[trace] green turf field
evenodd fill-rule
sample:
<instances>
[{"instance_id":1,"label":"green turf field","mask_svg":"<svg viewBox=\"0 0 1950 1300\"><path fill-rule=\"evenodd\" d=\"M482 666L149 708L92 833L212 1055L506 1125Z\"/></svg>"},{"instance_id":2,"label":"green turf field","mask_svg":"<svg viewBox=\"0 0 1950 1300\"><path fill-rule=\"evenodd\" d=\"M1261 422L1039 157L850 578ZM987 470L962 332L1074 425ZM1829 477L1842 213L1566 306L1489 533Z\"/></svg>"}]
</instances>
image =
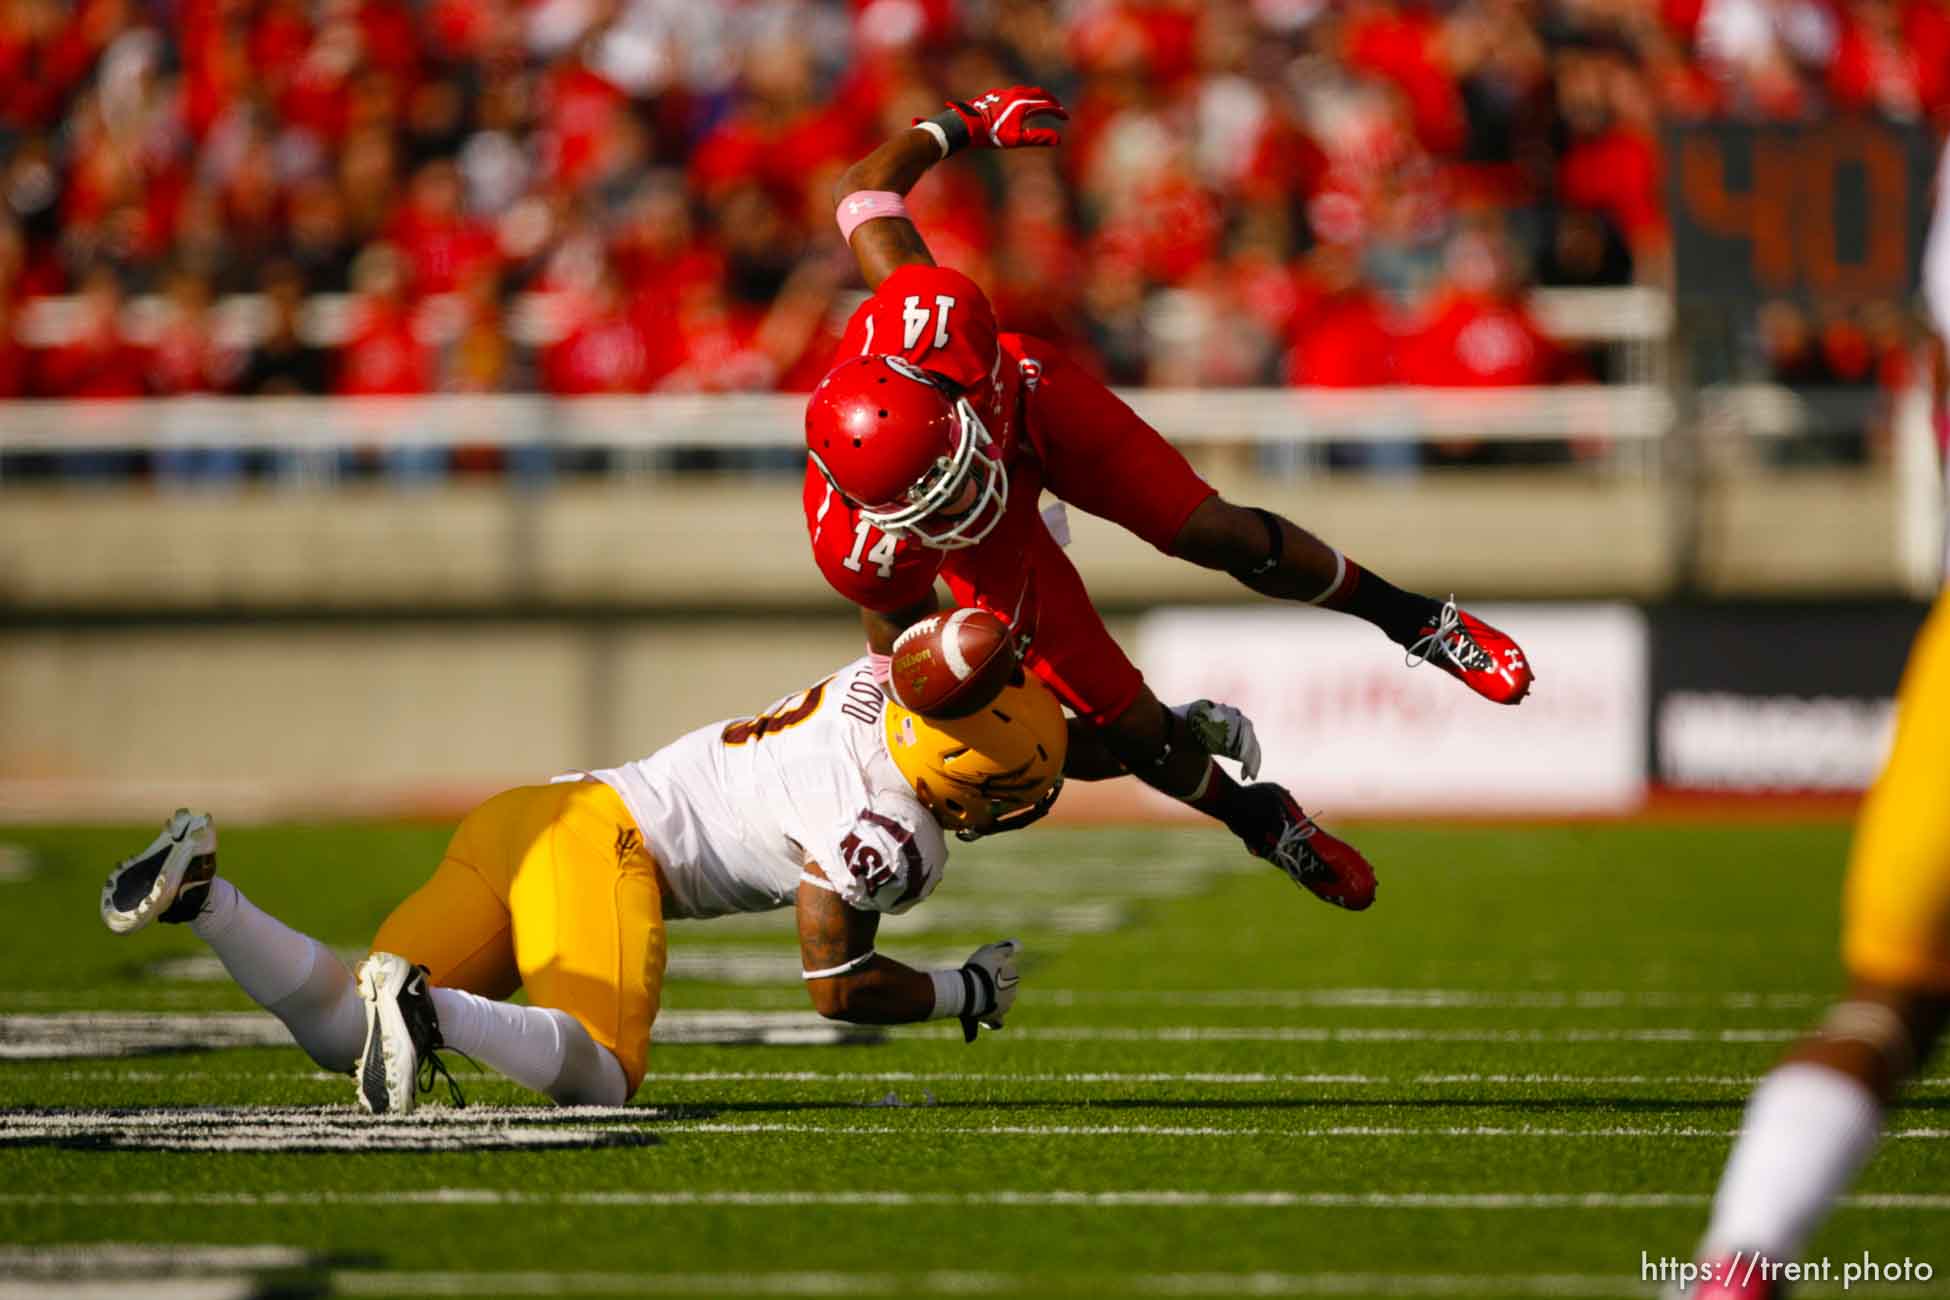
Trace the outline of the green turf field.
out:
<instances>
[{"instance_id":1,"label":"green turf field","mask_svg":"<svg viewBox=\"0 0 1950 1300\"><path fill-rule=\"evenodd\" d=\"M1043 830L961 850L935 897L883 931L882 951L937 962L1009 933L1027 942L1023 991L1008 1029L966 1047L953 1027L890 1031L871 1042L821 1043L799 985L788 919L680 924L650 1075L629 1112L560 1113L495 1080L463 1073L471 1105L378 1126L353 1110L349 1081L319 1074L294 1046L142 1052L145 1042L275 1042L190 933L166 927L117 940L95 918L100 877L153 830L0 830L0 1054L0 1227L0 1294L26 1280L145 1294L200 1295L1650 1295L1641 1262L1690 1249L1750 1083L1837 987L1836 908L1845 826L1620 826L1529 828L1371 827L1358 834L1384 881L1377 906L1357 917L1321 905L1211 832ZM438 855L443 827L337 824L224 831L221 867L255 902L322 939L355 950ZM1950 1079L1934 1079L1891 1118L1893 1135L1811 1253L1928 1262L1935 1281L1853 1293L1950 1296Z\"/></svg>"}]
</instances>

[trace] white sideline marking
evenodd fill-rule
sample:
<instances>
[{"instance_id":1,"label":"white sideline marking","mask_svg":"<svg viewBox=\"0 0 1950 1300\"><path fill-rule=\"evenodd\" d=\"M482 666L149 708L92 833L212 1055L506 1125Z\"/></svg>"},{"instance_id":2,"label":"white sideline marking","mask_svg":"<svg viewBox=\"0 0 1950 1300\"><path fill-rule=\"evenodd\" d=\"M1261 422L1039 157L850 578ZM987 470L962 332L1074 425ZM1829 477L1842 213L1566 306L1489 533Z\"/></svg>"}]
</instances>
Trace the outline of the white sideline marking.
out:
<instances>
[{"instance_id":1,"label":"white sideline marking","mask_svg":"<svg viewBox=\"0 0 1950 1300\"><path fill-rule=\"evenodd\" d=\"M12 842L0 842L0 883L19 883L31 879L35 873L37 864L34 854L23 845Z\"/></svg>"},{"instance_id":2,"label":"white sideline marking","mask_svg":"<svg viewBox=\"0 0 1950 1300\"><path fill-rule=\"evenodd\" d=\"M549 1147L601 1144L622 1135L640 1136L660 1131L729 1135L789 1133L844 1138L860 1135L918 1135L911 1125L833 1122L688 1120L680 1111L643 1106L621 1108L475 1105L461 1110L427 1106L405 1117L372 1117L352 1107L231 1106L87 1110L0 1111L0 1145L87 1140L128 1149L255 1151L312 1150L399 1150ZM1610 1126L1598 1128L1522 1125L1330 1125L1287 1129L1252 1126L1134 1124L951 1124L926 1134L932 1140L945 1136L1346 1138L1401 1137L1598 1139L1611 1138L1732 1138L1737 1128L1686 1126ZM1919 1126L1888 1131L1889 1138L1939 1140L1950 1136L1950 1129Z\"/></svg>"},{"instance_id":3,"label":"white sideline marking","mask_svg":"<svg viewBox=\"0 0 1950 1300\"><path fill-rule=\"evenodd\" d=\"M601 1295L677 1294L696 1295L754 1294L796 1296L832 1296L933 1294L952 1295L1023 1293L1031 1279L1000 1274L945 1271L916 1275L821 1272L713 1273L520 1272L516 1273L458 1272L363 1272L346 1270L330 1274L332 1295L476 1296L481 1294L550 1296L566 1294Z\"/></svg>"},{"instance_id":4,"label":"white sideline marking","mask_svg":"<svg viewBox=\"0 0 1950 1300\"><path fill-rule=\"evenodd\" d=\"M1619 1126L1585 1129L1565 1127L1468 1125L1434 1127L1350 1125L1292 1128L1144 1125L949 1125L928 1131L929 1140L960 1135L1057 1137L1135 1136L1293 1138L1299 1139L1393 1137L1598 1139L1647 1137L1730 1139L1738 1135L1738 1128ZM750 1122L674 1121L665 1127L675 1131L731 1135L785 1133L846 1137L859 1134L918 1135L912 1127L889 1125L827 1125L798 1122ZM1884 1139L1950 1139L1950 1128L1918 1127L1883 1132ZM927 1109L925 1103L910 1108Z\"/></svg>"},{"instance_id":5,"label":"white sideline marking","mask_svg":"<svg viewBox=\"0 0 1950 1300\"><path fill-rule=\"evenodd\" d=\"M74 1144L122 1149L247 1152L284 1151L402 1151L557 1148L647 1144L657 1140L647 1124L666 1114L649 1108L630 1109L472 1106L460 1111L441 1107L423 1108L407 1116L374 1117L350 1105L334 1107L168 1107L97 1110L0 1110L0 1150L17 1145Z\"/></svg>"},{"instance_id":6,"label":"white sideline marking","mask_svg":"<svg viewBox=\"0 0 1950 1300\"><path fill-rule=\"evenodd\" d=\"M1578 1027L1544 1029L1329 1026L1033 1026L1011 1028L1012 1041L1406 1043L1775 1043L1798 1037L1800 1030L1768 1027L1727 1029ZM201 1013L81 1012L0 1015L0 1059L41 1060L134 1055L158 1051L289 1045L290 1039L282 1024L266 1012ZM665 1013L655 1023L652 1040L659 1045L716 1044L816 1045L883 1041L886 1029L827 1021L810 1012L705 1011ZM904 1033L941 1035L960 1031L944 1027L909 1027Z\"/></svg>"},{"instance_id":7,"label":"white sideline marking","mask_svg":"<svg viewBox=\"0 0 1950 1300\"><path fill-rule=\"evenodd\" d=\"M139 1291L131 1279L47 1280L20 1283L0 1277L0 1300L122 1300L129 1295L139 1293L143 1300L256 1300L264 1294L264 1287L255 1275L242 1274L198 1276L140 1280Z\"/></svg>"},{"instance_id":8,"label":"white sideline marking","mask_svg":"<svg viewBox=\"0 0 1950 1300\"><path fill-rule=\"evenodd\" d=\"M12 1278L55 1278L70 1279L105 1276L156 1277L191 1273L272 1271L304 1267L310 1258L304 1251L281 1245L228 1246L189 1244L92 1242L84 1243L0 1247L0 1275Z\"/></svg>"},{"instance_id":9,"label":"white sideline marking","mask_svg":"<svg viewBox=\"0 0 1950 1300\"><path fill-rule=\"evenodd\" d=\"M188 1013L78 1012L0 1015L0 1059L41 1060L126 1056L163 1051L294 1045L286 1028L274 1017L264 1011ZM882 1042L887 1032L879 1026L860 1026L825 1020L811 1012L718 1011L714 1012L669 1012L659 1016L652 1031L656 1045L698 1044L829 1045Z\"/></svg>"},{"instance_id":10,"label":"white sideline marking","mask_svg":"<svg viewBox=\"0 0 1950 1300\"><path fill-rule=\"evenodd\" d=\"M1012 1039L1046 1041L1183 1042L1202 1041L1231 1042L1490 1043L1770 1043L1794 1040L1806 1032L1802 1029L1756 1028L1709 1030L1686 1028L1651 1028L1473 1029L1378 1028L1337 1026L1274 1026L1250 1027L1180 1025L1147 1027L1111 1026L1023 1026L1004 1030Z\"/></svg>"},{"instance_id":11,"label":"white sideline marking","mask_svg":"<svg viewBox=\"0 0 1950 1300\"><path fill-rule=\"evenodd\" d=\"M721 1294L809 1295L813 1296L1031 1294L1051 1285L1110 1294L1361 1296L1439 1297L1489 1295L1522 1296L1643 1297L1649 1293L1631 1274L1222 1273L1054 1276L964 1272L913 1274L800 1272L667 1274L599 1272L364 1272L345 1270L330 1274L333 1294L459 1296L486 1294L540 1295ZM1907 1295L1941 1295L1945 1292L1905 1289Z\"/></svg>"},{"instance_id":12,"label":"white sideline marking","mask_svg":"<svg viewBox=\"0 0 1950 1300\"><path fill-rule=\"evenodd\" d=\"M1760 1082L1761 1074L1609 1074L1541 1073L1517 1074L1471 1073L1377 1074L1262 1072L1071 1072L722 1070L718 1071L652 1071L645 1084L753 1082L760 1083L1062 1083L1076 1085L1158 1085L1355 1087L1374 1086L1421 1087L1464 1085L1480 1087L1587 1086L1706 1086L1747 1089ZM309 1081L343 1086L344 1076L318 1071L269 1071L258 1074L202 1070L103 1069L64 1069L51 1077L69 1081L152 1083L253 1079L273 1081ZM1911 1081L1907 1090L1950 1090L1950 1075ZM472 1072L462 1065L455 1073L464 1078L497 1076Z\"/></svg>"},{"instance_id":13,"label":"white sideline marking","mask_svg":"<svg viewBox=\"0 0 1950 1300\"><path fill-rule=\"evenodd\" d=\"M1126 990L1036 989L1037 1001L1062 1006L1147 1006L1292 1009L1325 1008L1454 1009L1662 1009L1797 1010L1821 1005L1832 999L1818 994L1740 992L1716 993L1610 990L1547 990L1515 991L1438 988L1349 987L1300 989Z\"/></svg>"},{"instance_id":14,"label":"white sideline marking","mask_svg":"<svg viewBox=\"0 0 1950 1300\"><path fill-rule=\"evenodd\" d=\"M1580 1210L1662 1209L1704 1207L1711 1197L1699 1192L1621 1193L1358 1193L1267 1190L1232 1192L1160 1189L965 1192L877 1190L818 1192L768 1189L545 1191L480 1186L355 1192L320 1189L285 1192L134 1191L107 1193L0 1193L0 1205L241 1207L418 1205L431 1207L542 1206L565 1208L657 1207L740 1207L749 1208L914 1206L1113 1209L1117 1208L1244 1209L1347 1208L1503 1211L1551 1209ZM1850 1194L1837 1203L1847 1209L1950 1211L1950 1193Z\"/></svg>"},{"instance_id":15,"label":"white sideline marking","mask_svg":"<svg viewBox=\"0 0 1950 1300\"><path fill-rule=\"evenodd\" d=\"M55 1297L121 1297L138 1292L148 1300L244 1300L264 1292L258 1274L300 1269L309 1263L309 1256L301 1250L275 1245L233 1246L103 1242L24 1247L0 1247L0 1300L50 1300Z\"/></svg>"}]
</instances>

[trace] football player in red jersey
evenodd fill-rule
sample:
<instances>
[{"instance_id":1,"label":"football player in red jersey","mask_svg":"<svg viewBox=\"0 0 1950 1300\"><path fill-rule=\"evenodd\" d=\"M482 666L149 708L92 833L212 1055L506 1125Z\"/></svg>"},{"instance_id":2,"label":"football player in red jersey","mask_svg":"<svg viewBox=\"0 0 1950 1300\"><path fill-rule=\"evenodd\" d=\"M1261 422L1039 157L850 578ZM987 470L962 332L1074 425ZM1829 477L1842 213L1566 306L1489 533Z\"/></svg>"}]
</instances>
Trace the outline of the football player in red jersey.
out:
<instances>
[{"instance_id":1,"label":"football player in red jersey","mask_svg":"<svg viewBox=\"0 0 1950 1300\"><path fill-rule=\"evenodd\" d=\"M1166 553L1231 575L1255 592L1337 609L1368 619L1418 660L1435 663L1491 701L1514 705L1531 686L1531 670L1514 641L1454 605L1396 588L1283 517L1221 499L1167 441L1061 351L1033 337L1000 333L986 294L964 274L936 266L901 200L928 168L967 147L1051 146L1060 138L1047 119L1068 117L1047 91L1018 86L959 103L895 136L842 175L837 217L873 294L850 320L837 363L808 401L804 507L817 563L835 589L862 607L870 650L885 657L901 630L936 608L935 581L944 579L957 603L984 607L1012 623L1026 663L1077 714L1067 771L1082 780L1128 773L1222 821L1259 855L1326 900L1359 911L1374 899L1375 875L1357 850L1321 830L1280 785L1237 783L1214 762L1241 733L1163 706L1110 635L1037 504L1042 491L1126 528Z\"/></svg>"}]
</instances>

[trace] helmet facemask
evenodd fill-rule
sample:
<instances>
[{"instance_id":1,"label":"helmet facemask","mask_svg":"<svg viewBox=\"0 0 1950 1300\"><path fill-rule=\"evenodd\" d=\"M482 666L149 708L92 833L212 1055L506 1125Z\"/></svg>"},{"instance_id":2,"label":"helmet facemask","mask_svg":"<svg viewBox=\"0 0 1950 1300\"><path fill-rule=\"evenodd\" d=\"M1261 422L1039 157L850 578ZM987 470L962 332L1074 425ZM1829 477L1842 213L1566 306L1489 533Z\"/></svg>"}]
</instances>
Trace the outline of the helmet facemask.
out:
<instances>
[{"instance_id":1,"label":"helmet facemask","mask_svg":"<svg viewBox=\"0 0 1950 1300\"><path fill-rule=\"evenodd\" d=\"M911 537L922 545L945 551L973 546L985 539L1001 520L1007 505L1008 477L988 429L965 396L952 395L956 444L895 503L875 506L860 505L859 515L884 534ZM889 357L889 365L897 365L941 389L942 382L898 358ZM944 513L965 494L971 481L976 489L968 506L951 514Z\"/></svg>"}]
</instances>

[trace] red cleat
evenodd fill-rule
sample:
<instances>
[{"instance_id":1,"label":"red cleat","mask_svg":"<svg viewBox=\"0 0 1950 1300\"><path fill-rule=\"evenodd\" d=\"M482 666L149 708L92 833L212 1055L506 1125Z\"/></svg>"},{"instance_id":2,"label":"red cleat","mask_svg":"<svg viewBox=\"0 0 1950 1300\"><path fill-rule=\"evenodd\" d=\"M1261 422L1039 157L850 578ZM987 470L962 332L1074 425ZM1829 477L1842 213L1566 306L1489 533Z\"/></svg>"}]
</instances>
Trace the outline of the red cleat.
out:
<instances>
[{"instance_id":1,"label":"red cleat","mask_svg":"<svg viewBox=\"0 0 1950 1300\"><path fill-rule=\"evenodd\" d=\"M1374 870L1357 849L1321 829L1299 806L1285 789L1274 783L1258 783L1245 788L1245 794L1253 799L1256 825L1244 829L1233 827L1254 855L1266 859L1322 900L1353 911L1366 910L1373 902L1378 888Z\"/></svg>"},{"instance_id":2,"label":"red cleat","mask_svg":"<svg viewBox=\"0 0 1950 1300\"><path fill-rule=\"evenodd\" d=\"M1434 622L1425 624L1419 638L1409 645L1407 662L1412 666L1420 662L1434 663L1485 698L1500 704L1517 704L1528 694L1534 678L1526 656L1511 638L1458 607L1453 596L1441 608Z\"/></svg>"}]
</instances>

